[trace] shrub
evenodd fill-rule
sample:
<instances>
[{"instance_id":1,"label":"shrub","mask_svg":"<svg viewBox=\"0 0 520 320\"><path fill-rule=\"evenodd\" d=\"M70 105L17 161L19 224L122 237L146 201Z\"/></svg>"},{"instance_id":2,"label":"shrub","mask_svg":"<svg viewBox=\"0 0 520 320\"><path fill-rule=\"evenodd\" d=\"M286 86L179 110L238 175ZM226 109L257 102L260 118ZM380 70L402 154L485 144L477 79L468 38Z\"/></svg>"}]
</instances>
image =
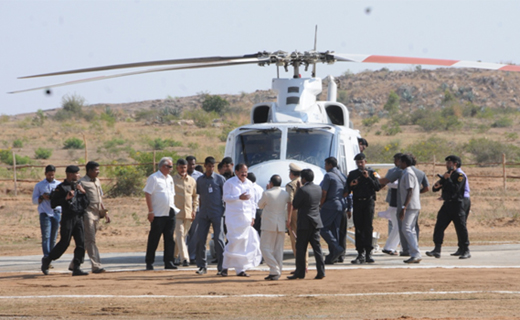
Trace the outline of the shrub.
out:
<instances>
[{"instance_id":1,"label":"shrub","mask_svg":"<svg viewBox=\"0 0 520 320\"><path fill-rule=\"evenodd\" d=\"M38 109L38 110L35 116L32 120L33 125L36 126L41 127L44 123L47 118L47 117L41 109Z\"/></svg>"},{"instance_id":2,"label":"shrub","mask_svg":"<svg viewBox=\"0 0 520 320\"><path fill-rule=\"evenodd\" d=\"M13 159L13 155L11 149L3 149L5 150L0 150L0 161L1 161L9 165L13 165L14 164ZM31 164L31 159L27 156L23 156L17 155L15 153L16 163L18 165Z\"/></svg>"},{"instance_id":3,"label":"shrub","mask_svg":"<svg viewBox=\"0 0 520 320\"><path fill-rule=\"evenodd\" d=\"M493 162L493 163L502 161L502 154L505 154L508 161L518 161L520 158L520 148L514 145L510 144L502 143L498 141L489 140L485 138L481 138L477 139L471 139L464 147L465 150L473 155L475 161L481 164Z\"/></svg>"},{"instance_id":4,"label":"shrub","mask_svg":"<svg viewBox=\"0 0 520 320\"><path fill-rule=\"evenodd\" d=\"M108 172L108 176L117 180L113 187L108 190L107 195L112 197L125 196L140 196L142 193L142 189L144 186L145 177L142 170L140 170L135 166L115 166Z\"/></svg>"},{"instance_id":5,"label":"shrub","mask_svg":"<svg viewBox=\"0 0 520 320\"><path fill-rule=\"evenodd\" d=\"M84 144L82 140L78 138L74 137L67 139L64 143L64 149L82 149L84 148Z\"/></svg>"},{"instance_id":6,"label":"shrub","mask_svg":"<svg viewBox=\"0 0 520 320\"><path fill-rule=\"evenodd\" d=\"M396 122L389 122L381 127L385 135L390 136L396 135L398 133L402 132L400 125Z\"/></svg>"},{"instance_id":7,"label":"shrub","mask_svg":"<svg viewBox=\"0 0 520 320\"><path fill-rule=\"evenodd\" d=\"M363 119L362 122L363 126L367 127L368 128L372 127L372 126L380 121L380 118L376 115L373 116L368 118Z\"/></svg>"},{"instance_id":8,"label":"shrub","mask_svg":"<svg viewBox=\"0 0 520 320\"><path fill-rule=\"evenodd\" d=\"M167 147L175 147L182 146L182 142L176 141L172 139L168 139L156 138L157 139L151 140L147 143L152 147L153 150L162 150L166 148Z\"/></svg>"},{"instance_id":9,"label":"shrub","mask_svg":"<svg viewBox=\"0 0 520 320\"><path fill-rule=\"evenodd\" d=\"M400 151L400 140L394 140L386 144L371 144L364 152L366 155L368 160L372 163L385 163L393 161L393 155Z\"/></svg>"},{"instance_id":10,"label":"shrub","mask_svg":"<svg viewBox=\"0 0 520 320\"><path fill-rule=\"evenodd\" d=\"M451 141L441 138L433 136L423 141L419 141L407 147L405 151L412 153L416 157L418 162L432 161L434 154L437 160L441 159L443 160L447 155L452 154L460 154L461 151L457 144Z\"/></svg>"},{"instance_id":11,"label":"shrub","mask_svg":"<svg viewBox=\"0 0 520 320\"><path fill-rule=\"evenodd\" d=\"M21 139L18 139L14 140L12 145L14 149L15 148L23 148L23 141Z\"/></svg>"},{"instance_id":12,"label":"shrub","mask_svg":"<svg viewBox=\"0 0 520 320\"><path fill-rule=\"evenodd\" d=\"M62 107L64 111L70 112L77 115L82 115L82 109L85 104L85 99L78 95L75 94L71 95L67 95L62 98Z\"/></svg>"},{"instance_id":13,"label":"shrub","mask_svg":"<svg viewBox=\"0 0 520 320\"><path fill-rule=\"evenodd\" d=\"M498 128L511 127L513 124L513 119L507 116L505 116L496 120L496 121L490 126L494 128Z\"/></svg>"},{"instance_id":14,"label":"shrub","mask_svg":"<svg viewBox=\"0 0 520 320\"><path fill-rule=\"evenodd\" d=\"M198 110L194 110L185 112L184 117L186 119L191 119L194 121L195 125L202 128L211 126L212 121L217 118L219 118L218 114L214 112L207 112L203 110L199 109Z\"/></svg>"},{"instance_id":15,"label":"shrub","mask_svg":"<svg viewBox=\"0 0 520 320\"><path fill-rule=\"evenodd\" d=\"M431 116L427 118L423 118L417 121L417 123L423 130L428 131L434 131L441 130L445 131L458 129L462 127L462 122L459 121L457 117L452 115L445 117L439 112L434 112Z\"/></svg>"},{"instance_id":16,"label":"shrub","mask_svg":"<svg viewBox=\"0 0 520 320\"><path fill-rule=\"evenodd\" d=\"M210 112L214 112L220 115L224 114L224 113L229 106L229 102L225 99L217 95L213 95L205 94L204 99L202 103L202 109L207 112L210 113Z\"/></svg>"},{"instance_id":17,"label":"shrub","mask_svg":"<svg viewBox=\"0 0 520 320\"><path fill-rule=\"evenodd\" d=\"M151 163L148 165L138 167L143 171L145 176L148 176L157 170L157 168L154 168L152 164L153 162L153 152L140 152L131 150L130 157L137 161L139 163ZM172 151L160 151L156 153L156 163L157 165L161 158L166 157L171 157L175 163L179 157L176 152Z\"/></svg>"},{"instance_id":18,"label":"shrub","mask_svg":"<svg viewBox=\"0 0 520 320\"><path fill-rule=\"evenodd\" d=\"M45 148L39 147L39 148L35 150L35 159L47 159L51 157L52 155L52 149Z\"/></svg>"},{"instance_id":19,"label":"shrub","mask_svg":"<svg viewBox=\"0 0 520 320\"><path fill-rule=\"evenodd\" d=\"M387 100L387 101L384 106L384 110L388 111L390 114L394 113L398 111L400 107L399 102L400 104L400 98L398 94L393 91L391 91Z\"/></svg>"}]
</instances>

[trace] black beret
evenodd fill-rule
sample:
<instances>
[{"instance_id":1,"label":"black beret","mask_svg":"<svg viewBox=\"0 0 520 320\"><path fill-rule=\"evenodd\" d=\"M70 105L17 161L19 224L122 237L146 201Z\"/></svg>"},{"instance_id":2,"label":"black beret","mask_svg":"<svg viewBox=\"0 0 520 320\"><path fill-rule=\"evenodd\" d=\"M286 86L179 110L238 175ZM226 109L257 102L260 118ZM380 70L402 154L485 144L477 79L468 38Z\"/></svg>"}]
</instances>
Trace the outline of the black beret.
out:
<instances>
[{"instance_id":1,"label":"black beret","mask_svg":"<svg viewBox=\"0 0 520 320\"><path fill-rule=\"evenodd\" d=\"M364 145L364 146L368 147L368 143L366 139L364 138L358 138L358 144Z\"/></svg>"},{"instance_id":2,"label":"black beret","mask_svg":"<svg viewBox=\"0 0 520 320\"><path fill-rule=\"evenodd\" d=\"M74 165L71 165L66 167L66 173L76 173L80 171L80 168L79 167Z\"/></svg>"},{"instance_id":3,"label":"black beret","mask_svg":"<svg viewBox=\"0 0 520 320\"><path fill-rule=\"evenodd\" d=\"M360 153L358 154L354 157L354 159L355 161L360 160L365 160L366 158L365 154L364 153Z\"/></svg>"},{"instance_id":4,"label":"black beret","mask_svg":"<svg viewBox=\"0 0 520 320\"><path fill-rule=\"evenodd\" d=\"M445 158L445 161L451 161L458 164L460 167L461 165L461 158L455 155L450 155Z\"/></svg>"}]
</instances>

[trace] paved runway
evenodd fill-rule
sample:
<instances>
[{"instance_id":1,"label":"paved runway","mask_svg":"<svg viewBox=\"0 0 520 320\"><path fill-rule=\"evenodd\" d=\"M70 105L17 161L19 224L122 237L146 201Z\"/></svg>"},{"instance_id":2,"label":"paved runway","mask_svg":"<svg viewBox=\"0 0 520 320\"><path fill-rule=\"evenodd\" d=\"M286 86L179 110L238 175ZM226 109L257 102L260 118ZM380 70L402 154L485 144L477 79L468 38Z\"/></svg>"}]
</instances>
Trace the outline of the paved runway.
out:
<instances>
[{"instance_id":1,"label":"paved runway","mask_svg":"<svg viewBox=\"0 0 520 320\"><path fill-rule=\"evenodd\" d=\"M409 265L402 262L408 257L390 256L379 252L374 254L375 264L353 265L349 261L355 258L356 252L348 247L346 262L332 265L326 265L326 269L381 268L520 268L520 244L499 244L493 245L471 246L471 259L463 260L448 255L456 251L456 247L443 247L442 257L438 259L427 257L424 252L432 248L426 248L422 250L423 259L421 263ZM140 271L145 270L144 256L146 252L106 253L101 252L101 257L104 268L109 272L132 271ZM0 273L14 272L35 273L40 273L41 255L32 255L28 256L0 256ZM51 269L51 273L66 273L73 254L65 254L59 260L51 262L55 269ZM177 270L163 270L162 253L158 252L155 265L155 271L178 272L178 270L193 271L197 270L196 266L181 267ZM284 271L294 270L295 261L291 250L285 250L284 255ZM90 260L86 256L86 261L82 266L83 270L90 271ZM309 260L309 269L315 269L314 259L311 253ZM267 265L263 264L252 270L268 271ZM216 270L216 264L209 264L208 271Z\"/></svg>"}]
</instances>

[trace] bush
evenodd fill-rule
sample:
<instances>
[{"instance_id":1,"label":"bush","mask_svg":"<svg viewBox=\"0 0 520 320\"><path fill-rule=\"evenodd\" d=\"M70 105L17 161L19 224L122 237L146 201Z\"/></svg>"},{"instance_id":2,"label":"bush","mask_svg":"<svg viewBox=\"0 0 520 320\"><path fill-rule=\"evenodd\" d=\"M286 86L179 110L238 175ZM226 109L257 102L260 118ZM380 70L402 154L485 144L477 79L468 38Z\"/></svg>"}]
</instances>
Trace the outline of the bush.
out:
<instances>
[{"instance_id":1,"label":"bush","mask_svg":"<svg viewBox=\"0 0 520 320\"><path fill-rule=\"evenodd\" d=\"M513 119L509 118L511 117L504 116L494 122L494 123L490 126L494 128L498 128L511 127L513 124Z\"/></svg>"},{"instance_id":2,"label":"bush","mask_svg":"<svg viewBox=\"0 0 520 320\"><path fill-rule=\"evenodd\" d=\"M47 159L51 157L52 155L52 149L45 148L39 147L39 148L35 150L35 159Z\"/></svg>"},{"instance_id":3,"label":"bush","mask_svg":"<svg viewBox=\"0 0 520 320\"><path fill-rule=\"evenodd\" d=\"M107 195L111 197L126 196L140 196L142 193L142 189L144 186L145 177L142 170L140 170L135 166L116 166L109 170L108 176L117 180L113 187L108 190Z\"/></svg>"},{"instance_id":4,"label":"bush","mask_svg":"<svg viewBox=\"0 0 520 320\"><path fill-rule=\"evenodd\" d=\"M201 128L207 127L211 126L212 122L214 119L219 118L218 114L214 112L209 112L209 113L203 110L199 109L197 110L189 111L185 112L184 117L186 119L191 119L194 121L195 125Z\"/></svg>"},{"instance_id":5,"label":"bush","mask_svg":"<svg viewBox=\"0 0 520 320\"><path fill-rule=\"evenodd\" d=\"M139 163L150 163L150 165L142 166L138 167L143 171L145 176L148 176L153 173L157 170L151 163L153 163L153 152L138 152L132 150L129 156L135 160ZM156 163L157 165L161 158L166 157L171 157L175 163L179 157L176 152L172 151L160 151L156 153Z\"/></svg>"},{"instance_id":6,"label":"bush","mask_svg":"<svg viewBox=\"0 0 520 320\"><path fill-rule=\"evenodd\" d=\"M431 114L431 117L419 119L417 123L423 130L428 131L436 131L441 130L445 131L458 129L462 127L462 122L459 121L457 117L452 115L450 116L444 117L441 112L435 112Z\"/></svg>"},{"instance_id":7,"label":"bush","mask_svg":"<svg viewBox=\"0 0 520 320\"><path fill-rule=\"evenodd\" d=\"M363 126L367 127L368 128L372 127L372 126L380 121L380 118L376 115L373 116L368 118L363 119L362 122Z\"/></svg>"},{"instance_id":8,"label":"bush","mask_svg":"<svg viewBox=\"0 0 520 320\"><path fill-rule=\"evenodd\" d=\"M364 152L367 157L367 160L371 163L384 163L393 162L393 157L396 153L400 152L400 140L394 140L386 144L371 144Z\"/></svg>"},{"instance_id":9,"label":"bush","mask_svg":"<svg viewBox=\"0 0 520 320\"><path fill-rule=\"evenodd\" d=\"M72 95L67 95L62 98L62 107L64 111L70 112L77 115L82 115L82 111L83 107L85 104L85 99L78 95L74 94Z\"/></svg>"},{"instance_id":10,"label":"bush","mask_svg":"<svg viewBox=\"0 0 520 320\"><path fill-rule=\"evenodd\" d=\"M64 143L64 149L82 149L84 148L84 144L82 140L78 138L74 137L67 139Z\"/></svg>"},{"instance_id":11,"label":"bush","mask_svg":"<svg viewBox=\"0 0 520 320\"><path fill-rule=\"evenodd\" d=\"M209 113L214 112L220 115L224 114L227 108L229 107L230 103L225 99L217 95L213 95L205 94L204 96L204 100L202 104L202 109L207 112Z\"/></svg>"},{"instance_id":12,"label":"bush","mask_svg":"<svg viewBox=\"0 0 520 320\"><path fill-rule=\"evenodd\" d=\"M35 116L32 120L33 125L36 126L41 127L44 123L47 118L47 117L41 109L38 109L38 110Z\"/></svg>"},{"instance_id":13,"label":"bush","mask_svg":"<svg viewBox=\"0 0 520 320\"><path fill-rule=\"evenodd\" d=\"M21 139L17 139L13 141L12 147L15 148L23 148L23 141Z\"/></svg>"},{"instance_id":14,"label":"bush","mask_svg":"<svg viewBox=\"0 0 520 320\"><path fill-rule=\"evenodd\" d=\"M162 150L166 148L167 147L177 147L182 146L182 142L176 141L172 139L167 139L157 138L153 140L151 140L147 143L152 147L153 150Z\"/></svg>"},{"instance_id":15,"label":"bush","mask_svg":"<svg viewBox=\"0 0 520 320\"><path fill-rule=\"evenodd\" d=\"M400 98L398 94L393 91L391 91L387 100L387 101L384 106L384 110L389 112L390 114L395 113L399 110L400 106Z\"/></svg>"},{"instance_id":16,"label":"bush","mask_svg":"<svg viewBox=\"0 0 520 320\"><path fill-rule=\"evenodd\" d=\"M518 161L520 158L520 148L514 145L502 143L498 141L489 140L485 138L480 138L478 139L471 139L464 147L465 150L473 155L475 161L481 164L486 163L497 163L502 161L502 154L505 154L508 161Z\"/></svg>"},{"instance_id":17,"label":"bush","mask_svg":"<svg viewBox=\"0 0 520 320\"><path fill-rule=\"evenodd\" d=\"M402 132L400 125L396 122L389 122L381 127L385 135L390 136L396 135L398 133Z\"/></svg>"},{"instance_id":18,"label":"bush","mask_svg":"<svg viewBox=\"0 0 520 320\"><path fill-rule=\"evenodd\" d=\"M458 154L460 155L461 151L457 144L451 141L441 138L433 136L423 141L419 141L411 145L406 148L406 152L410 152L416 157L418 162L423 162L432 161L434 154L437 160L443 160L447 156L451 154Z\"/></svg>"},{"instance_id":19,"label":"bush","mask_svg":"<svg viewBox=\"0 0 520 320\"><path fill-rule=\"evenodd\" d=\"M13 165L14 164L13 159L13 155L11 149L3 149L5 150L0 150L0 161L9 165ZM25 156L15 155L16 160L16 164L19 165L29 164L33 161L27 156Z\"/></svg>"}]
</instances>

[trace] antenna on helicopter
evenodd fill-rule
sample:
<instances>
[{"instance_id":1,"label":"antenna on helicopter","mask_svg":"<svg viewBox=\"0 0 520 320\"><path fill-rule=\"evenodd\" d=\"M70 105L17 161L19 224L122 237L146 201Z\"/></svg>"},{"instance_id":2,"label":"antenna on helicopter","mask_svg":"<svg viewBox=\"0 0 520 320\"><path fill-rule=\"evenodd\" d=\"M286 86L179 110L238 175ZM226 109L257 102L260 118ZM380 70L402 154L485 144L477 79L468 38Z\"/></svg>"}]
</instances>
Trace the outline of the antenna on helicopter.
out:
<instances>
[{"instance_id":1,"label":"antenna on helicopter","mask_svg":"<svg viewBox=\"0 0 520 320\"><path fill-rule=\"evenodd\" d=\"M317 50L317 35L318 27L316 24L315 29L314 47L314 52L318 51ZM313 65L313 69L311 75L312 78L315 78L316 76L316 60Z\"/></svg>"}]
</instances>

